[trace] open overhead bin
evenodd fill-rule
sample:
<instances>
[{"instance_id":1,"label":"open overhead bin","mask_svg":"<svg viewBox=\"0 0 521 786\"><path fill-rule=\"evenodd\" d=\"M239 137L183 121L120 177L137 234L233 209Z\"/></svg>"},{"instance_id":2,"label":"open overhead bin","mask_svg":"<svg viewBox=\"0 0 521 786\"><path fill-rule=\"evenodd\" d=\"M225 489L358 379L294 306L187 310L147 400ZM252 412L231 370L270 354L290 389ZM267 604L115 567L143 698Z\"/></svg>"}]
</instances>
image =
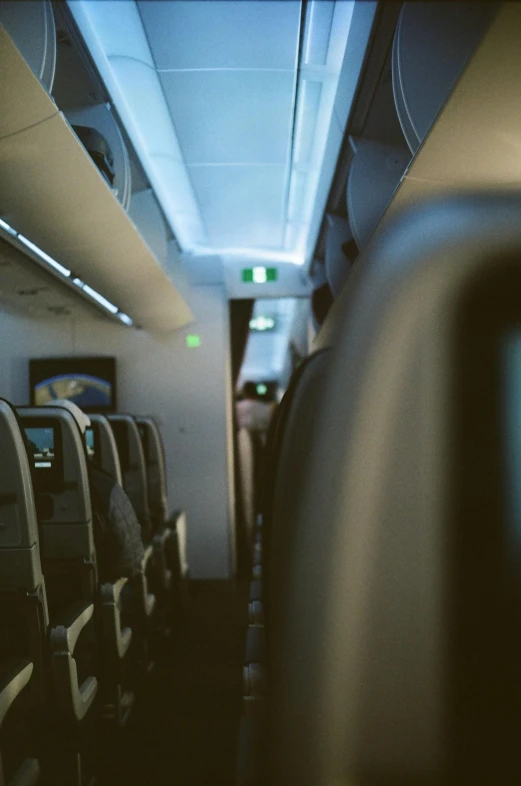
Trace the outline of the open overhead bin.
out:
<instances>
[{"instance_id":1,"label":"open overhead bin","mask_svg":"<svg viewBox=\"0 0 521 786\"><path fill-rule=\"evenodd\" d=\"M0 0L0 23L6 30L31 68L48 92L52 91L56 66L56 28L51 0L25 0L21 3L14 0Z\"/></svg>"},{"instance_id":2,"label":"open overhead bin","mask_svg":"<svg viewBox=\"0 0 521 786\"><path fill-rule=\"evenodd\" d=\"M350 227L358 248L362 249L367 245L396 189L410 160L410 153L406 146L392 145L366 139L350 140L354 151L354 156L350 169L347 184L347 207Z\"/></svg>"},{"instance_id":3,"label":"open overhead bin","mask_svg":"<svg viewBox=\"0 0 521 786\"><path fill-rule=\"evenodd\" d=\"M404 136L412 153L416 152L446 100L449 94L488 26L495 10L493 3L475 2L406 2L403 6L394 38L392 58L393 86L396 108Z\"/></svg>"},{"instance_id":4,"label":"open overhead bin","mask_svg":"<svg viewBox=\"0 0 521 786\"><path fill-rule=\"evenodd\" d=\"M521 113L519 107L519 86L521 79L521 4L517 3L494 4L496 15L455 86L405 174L387 210L380 227L400 208L437 195L482 190L519 190L521 182L521 160L519 154L521 146Z\"/></svg>"},{"instance_id":5,"label":"open overhead bin","mask_svg":"<svg viewBox=\"0 0 521 786\"><path fill-rule=\"evenodd\" d=\"M42 86L4 29L0 25L0 102L2 109L0 120L0 215L2 219L82 280L131 316L135 323L149 330L173 330L191 321L192 314L83 147L64 116Z\"/></svg>"}]
</instances>

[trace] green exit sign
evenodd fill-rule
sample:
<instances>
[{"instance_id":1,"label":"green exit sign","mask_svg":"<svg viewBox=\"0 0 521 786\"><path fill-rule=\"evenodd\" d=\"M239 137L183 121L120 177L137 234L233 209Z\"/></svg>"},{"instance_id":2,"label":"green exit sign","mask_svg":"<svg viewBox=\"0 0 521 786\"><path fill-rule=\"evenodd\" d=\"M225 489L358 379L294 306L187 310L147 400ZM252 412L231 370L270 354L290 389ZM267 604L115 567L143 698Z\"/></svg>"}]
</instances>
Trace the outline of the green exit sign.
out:
<instances>
[{"instance_id":1,"label":"green exit sign","mask_svg":"<svg viewBox=\"0 0 521 786\"><path fill-rule=\"evenodd\" d=\"M195 348L200 347L201 343L201 339L199 335L195 334L190 334L186 335L186 344L187 348Z\"/></svg>"},{"instance_id":2,"label":"green exit sign","mask_svg":"<svg viewBox=\"0 0 521 786\"><path fill-rule=\"evenodd\" d=\"M272 267L257 266L252 268L244 268L242 271L242 281L245 283L254 283L259 284L276 281L278 276L278 268Z\"/></svg>"}]
</instances>

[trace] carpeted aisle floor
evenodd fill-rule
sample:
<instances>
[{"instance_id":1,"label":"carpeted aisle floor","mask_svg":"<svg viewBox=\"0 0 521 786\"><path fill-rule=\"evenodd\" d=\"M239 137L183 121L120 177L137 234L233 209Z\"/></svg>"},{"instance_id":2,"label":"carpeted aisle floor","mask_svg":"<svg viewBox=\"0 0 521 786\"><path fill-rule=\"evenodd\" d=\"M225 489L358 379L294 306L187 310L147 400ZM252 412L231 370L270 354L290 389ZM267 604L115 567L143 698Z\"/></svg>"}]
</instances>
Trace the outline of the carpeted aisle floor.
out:
<instances>
[{"instance_id":1,"label":"carpeted aisle floor","mask_svg":"<svg viewBox=\"0 0 521 786\"><path fill-rule=\"evenodd\" d=\"M192 582L178 636L172 636L157 659L155 668L143 685L119 747L121 755L107 760L104 766L100 786L232 786L234 782L237 730L240 716L242 689L242 669L245 629L247 622L247 587L224 581Z\"/></svg>"}]
</instances>

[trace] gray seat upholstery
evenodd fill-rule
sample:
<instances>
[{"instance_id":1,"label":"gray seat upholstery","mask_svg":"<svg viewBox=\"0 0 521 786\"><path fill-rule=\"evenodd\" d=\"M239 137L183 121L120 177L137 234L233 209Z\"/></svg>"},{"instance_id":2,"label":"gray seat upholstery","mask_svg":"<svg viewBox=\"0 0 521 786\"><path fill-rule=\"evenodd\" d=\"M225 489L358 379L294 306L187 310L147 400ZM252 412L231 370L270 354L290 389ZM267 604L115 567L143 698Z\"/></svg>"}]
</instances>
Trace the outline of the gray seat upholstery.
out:
<instances>
[{"instance_id":1,"label":"gray seat upholstery","mask_svg":"<svg viewBox=\"0 0 521 786\"><path fill-rule=\"evenodd\" d=\"M519 198L487 195L440 201L407 213L374 239L338 301L342 312L332 339L334 347L316 411L316 428L303 465L296 450L285 464L288 479L297 472L300 488L289 511L291 542L271 551L282 563L272 574L284 575L284 592L277 595L279 624L270 643L277 669L270 675L268 784L380 783L393 784L518 782L520 774L518 747L520 636L515 621L519 613L519 571L512 547L511 487L506 479L506 432L504 384L505 342L521 326L521 231ZM298 443L301 434L296 423L288 431Z\"/></svg>"},{"instance_id":2,"label":"gray seat upholstery","mask_svg":"<svg viewBox=\"0 0 521 786\"><path fill-rule=\"evenodd\" d=\"M253 437L249 430L245 428L240 428L237 435L240 477L240 483L239 492L241 496L246 528L247 546L255 561L254 546L255 516L254 460L254 454Z\"/></svg>"},{"instance_id":3,"label":"gray seat upholstery","mask_svg":"<svg viewBox=\"0 0 521 786\"><path fill-rule=\"evenodd\" d=\"M146 472L146 463L141 440L136 422L133 416L125 414L116 414L107 416L115 437L122 473L123 487L131 502L142 528L145 542L149 542L151 535L151 525Z\"/></svg>"},{"instance_id":4,"label":"gray seat upholstery","mask_svg":"<svg viewBox=\"0 0 521 786\"><path fill-rule=\"evenodd\" d=\"M287 573L292 560L307 559L306 555L294 552L295 505L300 493L302 480L315 435L316 410L320 389L328 367L329 352L322 352L309 357L290 384L278 416L277 432L273 434L274 443L270 457L275 474L268 495L271 499L265 499L265 521L262 528L265 533L267 545L263 576L266 587L263 608L259 608L255 617L253 613L258 602L250 602L250 620L258 623L249 625L246 641L246 664L243 681L244 701L252 705L242 719L239 734L239 749L237 782L253 784L264 782L267 776L263 769L265 758L263 749L266 744L263 696L267 692L269 709L276 684L285 677L279 672L278 643L281 629L286 623L284 616L284 596L287 591Z\"/></svg>"},{"instance_id":5,"label":"gray seat upholstery","mask_svg":"<svg viewBox=\"0 0 521 786\"><path fill-rule=\"evenodd\" d=\"M38 529L29 462L23 437L15 411L8 402L0 399L0 452L2 469L0 475L0 616L2 651L0 659L0 731L11 708L24 696L29 699L26 704L25 732L30 750L35 743L31 736L34 722L42 722L45 716L47 693L45 666L47 654L47 633L49 621L45 589L40 560ZM40 780L40 764L33 748L31 756L15 762L10 773L4 772L2 760L5 751L0 749L0 781L8 786L15 783L25 786L31 786ZM16 623L14 629L9 629L12 621Z\"/></svg>"},{"instance_id":6,"label":"gray seat upholstery","mask_svg":"<svg viewBox=\"0 0 521 786\"><path fill-rule=\"evenodd\" d=\"M105 471L110 474L119 485L123 487L123 477L116 443L112 429L106 416L99 414L90 414L93 448L92 459Z\"/></svg>"},{"instance_id":7,"label":"gray seat upholstery","mask_svg":"<svg viewBox=\"0 0 521 786\"><path fill-rule=\"evenodd\" d=\"M53 628L50 635L51 659L55 695L59 698L61 715L78 722L94 707L94 700L98 691L98 680L90 673L79 686L77 660L74 651L81 633L88 626L91 633L89 648L82 651L91 653L91 657L82 657L82 668L96 662L98 651L102 647L102 669L99 675L102 686L100 698L104 705L113 707L112 717L118 724L123 718L119 701L124 678L122 662L129 649L133 632L122 625L119 599L125 579L99 587L85 443L74 417L64 408L46 406L39 408L19 408L19 415L30 446L35 429L54 429L54 459L49 462L35 460L33 480L37 494L42 542L42 559ZM39 466L54 462L54 469ZM68 684L77 687L67 691Z\"/></svg>"},{"instance_id":8,"label":"gray seat upholstery","mask_svg":"<svg viewBox=\"0 0 521 786\"><path fill-rule=\"evenodd\" d=\"M140 585L139 598L141 610L145 617L151 617L156 605L156 596L149 591L147 574L152 567L153 549L151 542L151 525L147 486L145 458L137 425L133 416L124 414L108 415L108 419L114 434L122 473L123 487L131 502L142 528L142 535L145 546L145 550L141 574L139 578Z\"/></svg>"},{"instance_id":9,"label":"gray seat upholstery","mask_svg":"<svg viewBox=\"0 0 521 786\"><path fill-rule=\"evenodd\" d=\"M187 572L185 518L184 512L179 510L169 514L167 508L167 482L164 446L159 428L152 417L142 416L136 418L145 457L149 505L152 526L154 551L160 579L166 590L171 583L178 588L180 582Z\"/></svg>"},{"instance_id":10,"label":"gray seat upholstery","mask_svg":"<svg viewBox=\"0 0 521 786\"><path fill-rule=\"evenodd\" d=\"M50 641L51 647L51 661L55 697L61 715L79 722L93 706L99 683L94 675L87 676L79 685L76 658L74 652L79 635L94 616L94 604L97 594L97 577L91 505L85 452L80 432L73 416L66 410L56 407L18 408L19 418L24 428L30 451L41 448L31 441L38 432L53 433L52 446L48 454L34 453L33 483L37 496L41 537L41 555L52 626Z\"/></svg>"}]
</instances>

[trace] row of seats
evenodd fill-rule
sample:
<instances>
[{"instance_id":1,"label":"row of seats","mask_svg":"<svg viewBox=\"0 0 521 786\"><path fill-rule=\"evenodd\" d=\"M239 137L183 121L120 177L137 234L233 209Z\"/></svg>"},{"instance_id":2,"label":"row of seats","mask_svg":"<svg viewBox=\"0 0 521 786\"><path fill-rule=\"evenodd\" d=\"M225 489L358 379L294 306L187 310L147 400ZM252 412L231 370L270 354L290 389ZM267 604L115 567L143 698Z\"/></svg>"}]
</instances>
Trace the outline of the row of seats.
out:
<instances>
[{"instance_id":1,"label":"row of seats","mask_svg":"<svg viewBox=\"0 0 521 786\"><path fill-rule=\"evenodd\" d=\"M95 734L104 726L123 727L133 704L133 691L152 666L150 650L155 639L168 634L179 610L182 581L188 569L184 552L185 526L184 513L167 514L165 458L160 432L152 418L135 418L129 415L91 415L91 424L84 436L72 414L65 407L15 407L0 398L0 610L0 732L1 738L0 783L12 786L46 783L81 786L96 767L92 760L85 768L83 761ZM140 521L145 550L139 575L102 583L98 574L104 557L96 552L95 521L89 484L89 457L125 489Z\"/></svg>"},{"instance_id":2,"label":"row of seats","mask_svg":"<svg viewBox=\"0 0 521 786\"><path fill-rule=\"evenodd\" d=\"M437 201L404 213L380 233L357 262L332 313L320 348L299 368L273 420L268 441L262 520L257 532L257 558L262 565L263 597L251 602L245 662L244 709L239 742L238 784L321 786L327 783L410 784L517 783L521 776L519 744L521 638L518 624L520 605L518 550L519 401L513 400L509 380L520 377L511 342L521 343L521 233L519 196L481 194Z\"/></svg>"}]
</instances>

